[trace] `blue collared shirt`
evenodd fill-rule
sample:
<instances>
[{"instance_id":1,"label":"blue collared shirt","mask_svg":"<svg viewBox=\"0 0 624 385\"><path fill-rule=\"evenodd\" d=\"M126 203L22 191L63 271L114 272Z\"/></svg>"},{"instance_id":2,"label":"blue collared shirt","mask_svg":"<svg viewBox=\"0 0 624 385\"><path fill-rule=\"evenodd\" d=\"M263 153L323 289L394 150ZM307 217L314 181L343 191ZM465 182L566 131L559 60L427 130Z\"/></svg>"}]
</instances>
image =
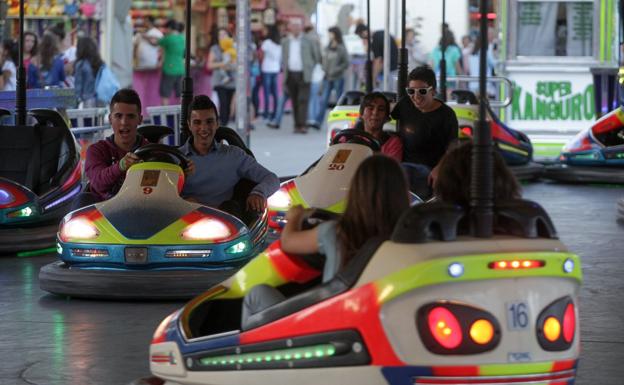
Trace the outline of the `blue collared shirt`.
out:
<instances>
[{"instance_id":1,"label":"blue collared shirt","mask_svg":"<svg viewBox=\"0 0 624 385\"><path fill-rule=\"evenodd\" d=\"M182 192L182 197L192 197L202 204L213 207L217 207L225 201L231 199L234 187L240 179L245 178L257 183L251 193L261 195L266 199L279 188L279 180L276 175L262 166L253 158L238 147L213 142L210 151L205 155L198 154L189 140L179 149L195 163L195 172L187 177Z\"/></svg>"}]
</instances>

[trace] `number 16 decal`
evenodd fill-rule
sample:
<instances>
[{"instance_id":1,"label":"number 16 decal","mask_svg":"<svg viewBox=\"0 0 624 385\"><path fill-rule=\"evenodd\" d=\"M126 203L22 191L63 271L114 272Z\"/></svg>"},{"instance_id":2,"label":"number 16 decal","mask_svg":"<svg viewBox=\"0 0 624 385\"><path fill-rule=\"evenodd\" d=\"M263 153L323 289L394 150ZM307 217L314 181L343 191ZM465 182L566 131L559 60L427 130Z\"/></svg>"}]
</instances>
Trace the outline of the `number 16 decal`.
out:
<instances>
[{"instance_id":1,"label":"number 16 decal","mask_svg":"<svg viewBox=\"0 0 624 385\"><path fill-rule=\"evenodd\" d=\"M521 330L526 329L529 325L529 308L526 302L521 301L506 303L507 308L507 312L508 330Z\"/></svg>"}]
</instances>

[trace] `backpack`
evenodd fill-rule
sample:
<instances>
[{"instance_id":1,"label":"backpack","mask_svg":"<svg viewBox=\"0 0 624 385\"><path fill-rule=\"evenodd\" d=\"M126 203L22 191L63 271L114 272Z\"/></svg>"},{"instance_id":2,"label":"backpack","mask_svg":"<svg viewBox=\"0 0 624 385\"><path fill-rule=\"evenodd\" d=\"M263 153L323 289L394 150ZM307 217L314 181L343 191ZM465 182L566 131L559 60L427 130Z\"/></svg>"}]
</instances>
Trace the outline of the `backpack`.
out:
<instances>
[{"instance_id":1,"label":"backpack","mask_svg":"<svg viewBox=\"0 0 624 385\"><path fill-rule=\"evenodd\" d=\"M102 64L97 74L95 82L95 88L96 96L97 100L106 104L110 103L110 101L115 93L120 89L120 85L115 76L110 69L106 64Z\"/></svg>"}]
</instances>

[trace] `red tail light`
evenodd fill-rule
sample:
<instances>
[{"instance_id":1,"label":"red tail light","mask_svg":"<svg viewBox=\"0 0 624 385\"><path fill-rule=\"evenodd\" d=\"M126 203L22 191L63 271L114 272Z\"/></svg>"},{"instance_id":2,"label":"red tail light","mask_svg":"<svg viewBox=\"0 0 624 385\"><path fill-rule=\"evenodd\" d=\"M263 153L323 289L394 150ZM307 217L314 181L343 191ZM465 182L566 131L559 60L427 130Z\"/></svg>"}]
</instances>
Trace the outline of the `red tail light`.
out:
<instances>
[{"instance_id":1,"label":"red tail light","mask_svg":"<svg viewBox=\"0 0 624 385\"><path fill-rule=\"evenodd\" d=\"M569 303L566 308L563 319L563 333L564 339L567 343L571 343L574 337L576 325L575 312L574 303Z\"/></svg>"},{"instance_id":2,"label":"red tail light","mask_svg":"<svg viewBox=\"0 0 624 385\"><path fill-rule=\"evenodd\" d=\"M555 301L549 305L538 315L536 328L537 332L537 338L540 345L545 351L562 351L570 348L574 339L576 324L576 320L574 303L570 297L566 296Z\"/></svg>"},{"instance_id":3,"label":"red tail light","mask_svg":"<svg viewBox=\"0 0 624 385\"><path fill-rule=\"evenodd\" d=\"M446 355L460 355L480 353L494 349L500 341L501 333L499 324L494 316L488 312L468 305L443 301L439 301L422 306L417 313L417 326L422 343L431 353Z\"/></svg>"},{"instance_id":4,"label":"red tail light","mask_svg":"<svg viewBox=\"0 0 624 385\"><path fill-rule=\"evenodd\" d=\"M455 349L462 343L462 332L461 327L457 319L453 313L447 309L442 307L436 307L429 312L428 319L429 330L436 341L446 349Z\"/></svg>"}]
</instances>

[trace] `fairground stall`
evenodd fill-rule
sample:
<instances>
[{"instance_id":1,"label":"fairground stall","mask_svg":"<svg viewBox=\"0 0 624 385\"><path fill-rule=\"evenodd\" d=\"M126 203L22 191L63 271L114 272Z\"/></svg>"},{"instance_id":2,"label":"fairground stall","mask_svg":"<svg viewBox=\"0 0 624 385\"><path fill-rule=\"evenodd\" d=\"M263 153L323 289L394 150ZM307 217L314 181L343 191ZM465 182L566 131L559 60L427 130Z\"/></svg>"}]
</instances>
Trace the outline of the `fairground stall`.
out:
<instances>
[{"instance_id":1,"label":"fairground stall","mask_svg":"<svg viewBox=\"0 0 624 385\"><path fill-rule=\"evenodd\" d=\"M616 76L619 58L617 28L619 17L617 0L499 0L496 18L499 25L499 53L503 75L511 79L514 84L512 104L502 114L509 125L528 134L535 145L536 155L556 156L567 139L589 126L600 116L616 107Z\"/></svg>"}]
</instances>

